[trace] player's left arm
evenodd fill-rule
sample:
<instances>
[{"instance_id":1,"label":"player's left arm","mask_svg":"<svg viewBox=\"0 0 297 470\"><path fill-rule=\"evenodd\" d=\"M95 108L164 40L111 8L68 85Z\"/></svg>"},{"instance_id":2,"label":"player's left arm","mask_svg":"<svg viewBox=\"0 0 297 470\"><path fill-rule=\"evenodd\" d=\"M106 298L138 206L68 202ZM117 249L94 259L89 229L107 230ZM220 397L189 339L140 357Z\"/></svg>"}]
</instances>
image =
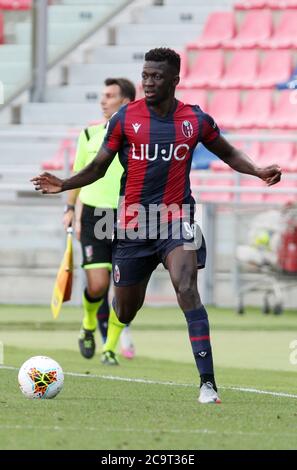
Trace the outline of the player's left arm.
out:
<instances>
[{"instance_id":1,"label":"player's left arm","mask_svg":"<svg viewBox=\"0 0 297 470\"><path fill-rule=\"evenodd\" d=\"M234 147L223 137L220 135L212 142L208 143L204 143L207 149L216 155L233 169L241 173L252 175L258 177L264 181L270 186L279 182L281 178L281 168L276 164L265 167L259 167L242 151Z\"/></svg>"}]
</instances>

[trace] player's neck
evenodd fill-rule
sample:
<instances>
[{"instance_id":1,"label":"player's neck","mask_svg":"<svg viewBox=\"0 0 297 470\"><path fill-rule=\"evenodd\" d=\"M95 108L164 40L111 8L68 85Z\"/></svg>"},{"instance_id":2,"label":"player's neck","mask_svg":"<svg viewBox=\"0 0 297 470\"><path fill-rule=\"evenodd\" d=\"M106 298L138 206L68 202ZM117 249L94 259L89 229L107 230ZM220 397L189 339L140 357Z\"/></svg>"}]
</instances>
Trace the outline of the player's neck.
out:
<instances>
[{"instance_id":1,"label":"player's neck","mask_svg":"<svg viewBox=\"0 0 297 470\"><path fill-rule=\"evenodd\" d=\"M158 115L161 117L165 117L172 112L173 112L176 106L176 100L174 96L172 97L171 97L161 103L157 105L149 105L152 110Z\"/></svg>"}]
</instances>

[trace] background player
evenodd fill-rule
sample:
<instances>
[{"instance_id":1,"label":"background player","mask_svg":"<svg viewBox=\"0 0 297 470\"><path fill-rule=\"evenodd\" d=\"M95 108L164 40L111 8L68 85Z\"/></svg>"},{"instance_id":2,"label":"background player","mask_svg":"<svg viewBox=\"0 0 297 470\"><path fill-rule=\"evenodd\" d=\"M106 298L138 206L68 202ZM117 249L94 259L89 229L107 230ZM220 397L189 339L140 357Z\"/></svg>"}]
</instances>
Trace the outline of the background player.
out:
<instances>
[{"instance_id":1,"label":"background player","mask_svg":"<svg viewBox=\"0 0 297 470\"><path fill-rule=\"evenodd\" d=\"M94 215L95 208L102 208L102 217L108 211L112 221L117 207L120 187L120 179L124 170L116 156L104 178L84 188L69 191L63 219L65 230L74 220L74 211L76 211L75 218L75 232L81 243L83 259L82 265L86 274L87 287L83 293L82 300L84 314L82 327L79 338L79 347L82 355L86 358L92 358L95 352L95 345L94 332L96 328L96 312L98 318L99 326L104 344L102 362L113 366L118 363L115 352L119 336L121 332L122 354L128 358L134 357L134 348L128 326L123 329L112 309L109 317L108 292L110 281L110 273L112 265L111 244L112 232L108 233L105 239L97 239L94 232L96 223L100 221L101 215ZM106 128L106 123L110 118L121 106L134 100L136 91L132 82L124 78L106 78L105 84L100 103L105 123L88 127L80 133L74 165L74 172L78 172L88 164L96 155L104 139ZM112 230L113 224L107 226Z\"/></svg>"},{"instance_id":2,"label":"background player","mask_svg":"<svg viewBox=\"0 0 297 470\"><path fill-rule=\"evenodd\" d=\"M175 89L179 81L180 57L174 50L163 48L150 50L146 55L142 75L142 82L145 98L125 106L111 119L104 143L95 159L83 170L69 179L62 180L50 174L46 173L32 179L36 189L46 193L55 193L89 184L99 178L103 177L117 152L125 169L121 184L121 195L125 196L118 218L118 229L125 229L126 238L117 241L113 257L113 271L115 286L114 306L120 322L127 324L132 320L143 303L148 282L152 272L161 261L168 270L177 296L178 302L185 315L194 357L201 379L199 401L203 403L220 403L215 382L207 312L201 302L197 287L197 265L203 266L205 259L205 251L202 243L200 250L186 249L189 243L193 242L194 237L188 238L182 234L178 240L173 235L173 218L177 218L181 225L188 224L192 227L194 207L194 202L191 195L189 174L193 152L199 141L236 171L258 177L271 186L281 179L281 169L276 164L263 168L256 167L247 155L232 146L222 137L214 120L197 106L187 105L175 99ZM161 239L159 230L157 239L143 237L133 241L126 230L133 218L130 208L140 206L149 212L151 204L163 203L167 207L173 203L181 209L168 219L168 238ZM184 220L182 209L184 205L191 208L188 219ZM136 228L141 224L141 220L136 220Z\"/></svg>"}]
</instances>

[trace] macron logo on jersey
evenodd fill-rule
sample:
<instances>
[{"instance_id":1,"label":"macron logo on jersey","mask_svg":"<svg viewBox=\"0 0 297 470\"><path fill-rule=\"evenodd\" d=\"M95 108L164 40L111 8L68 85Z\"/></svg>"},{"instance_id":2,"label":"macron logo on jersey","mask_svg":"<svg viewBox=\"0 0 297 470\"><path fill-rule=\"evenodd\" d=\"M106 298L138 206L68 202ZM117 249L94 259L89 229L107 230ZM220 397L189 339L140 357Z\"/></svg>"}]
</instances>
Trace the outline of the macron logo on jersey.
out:
<instances>
[{"instance_id":1,"label":"macron logo on jersey","mask_svg":"<svg viewBox=\"0 0 297 470\"><path fill-rule=\"evenodd\" d=\"M132 126L134 130L135 133L137 134L138 131L141 126L141 124L137 123L133 123Z\"/></svg>"}]
</instances>

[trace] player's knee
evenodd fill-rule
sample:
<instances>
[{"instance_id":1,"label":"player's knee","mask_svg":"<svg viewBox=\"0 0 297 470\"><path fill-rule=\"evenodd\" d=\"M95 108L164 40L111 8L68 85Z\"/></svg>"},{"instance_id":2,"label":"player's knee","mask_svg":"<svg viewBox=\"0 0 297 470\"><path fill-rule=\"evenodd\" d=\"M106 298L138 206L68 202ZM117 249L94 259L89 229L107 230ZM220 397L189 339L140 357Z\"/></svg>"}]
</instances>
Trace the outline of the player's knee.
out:
<instances>
[{"instance_id":1,"label":"player's knee","mask_svg":"<svg viewBox=\"0 0 297 470\"><path fill-rule=\"evenodd\" d=\"M179 301L183 303L185 302L196 303L196 302L199 297L199 296L196 283L192 280L190 276L186 279L184 279L180 281L176 287L176 291L177 295Z\"/></svg>"},{"instance_id":2,"label":"player's knee","mask_svg":"<svg viewBox=\"0 0 297 470\"><path fill-rule=\"evenodd\" d=\"M120 322L127 324L131 322L135 316L138 310L136 306L129 303L117 303L115 306L115 310L118 318Z\"/></svg>"},{"instance_id":3,"label":"player's knee","mask_svg":"<svg viewBox=\"0 0 297 470\"><path fill-rule=\"evenodd\" d=\"M93 298L103 297L108 287L105 284L97 282L92 282L88 284L87 290L89 295Z\"/></svg>"}]
</instances>

